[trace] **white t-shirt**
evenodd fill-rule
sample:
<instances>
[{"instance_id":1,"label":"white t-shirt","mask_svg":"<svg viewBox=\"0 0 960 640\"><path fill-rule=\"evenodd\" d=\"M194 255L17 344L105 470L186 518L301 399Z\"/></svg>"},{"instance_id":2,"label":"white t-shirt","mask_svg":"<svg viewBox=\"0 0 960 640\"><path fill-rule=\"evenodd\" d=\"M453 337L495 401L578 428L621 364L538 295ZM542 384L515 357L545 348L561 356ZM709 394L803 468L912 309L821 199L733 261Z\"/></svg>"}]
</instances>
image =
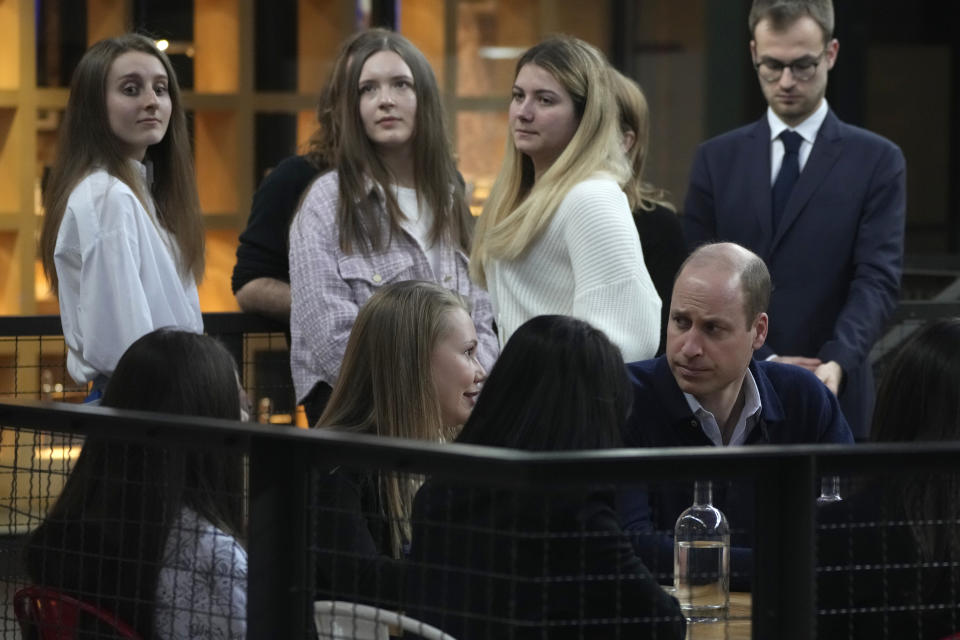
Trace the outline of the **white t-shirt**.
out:
<instances>
[{"instance_id":1,"label":"white t-shirt","mask_svg":"<svg viewBox=\"0 0 960 640\"><path fill-rule=\"evenodd\" d=\"M429 238L433 220L433 211L426 202L418 202L417 192L415 189L393 185L392 190L399 206L406 218L406 224L402 225L412 235L426 255L435 275L439 275L442 271L440 265L441 252L439 244L431 244Z\"/></svg>"},{"instance_id":2,"label":"white t-shirt","mask_svg":"<svg viewBox=\"0 0 960 640\"><path fill-rule=\"evenodd\" d=\"M191 273L179 273L176 244L126 184L103 170L96 170L79 182L70 195L55 245L54 260L59 282L58 294L64 337L68 349L67 366L70 375L78 384L89 381L101 374L110 376L123 353L138 338L158 328L167 327L202 333L203 325L196 284ZM137 163L142 176L146 176L145 166Z\"/></svg>"}]
</instances>

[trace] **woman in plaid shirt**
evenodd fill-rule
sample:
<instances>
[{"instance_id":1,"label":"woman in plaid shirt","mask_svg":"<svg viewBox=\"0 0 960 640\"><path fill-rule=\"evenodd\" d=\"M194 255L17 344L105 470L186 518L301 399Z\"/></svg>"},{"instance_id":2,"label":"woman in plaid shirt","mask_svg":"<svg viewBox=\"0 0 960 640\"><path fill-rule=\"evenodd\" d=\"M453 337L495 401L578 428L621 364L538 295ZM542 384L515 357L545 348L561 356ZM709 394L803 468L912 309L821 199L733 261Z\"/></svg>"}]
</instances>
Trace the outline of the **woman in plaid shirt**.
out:
<instances>
[{"instance_id":1,"label":"woman in plaid shirt","mask_svg":"<svg viewBox=\"0 0 960 640\"><path fill-rule=\"evenodd\" d=\"M434 74L424 56L408 40L390 31L354 51L348 61L347 82L336 107L335 169L320 176L307 191L290 230L291 332L291 367L298 402L304 403L311 424L315 423L336 380L350 331L359 309L378 288L392 282L417 279L437 282L469 300L480 343L478 359L489 370L499 350L492 328L492 309L486 292L469 280L467 252L472 239L473 220L464 199L464 186L455 167Z\"/></svg>"}]
</instances>

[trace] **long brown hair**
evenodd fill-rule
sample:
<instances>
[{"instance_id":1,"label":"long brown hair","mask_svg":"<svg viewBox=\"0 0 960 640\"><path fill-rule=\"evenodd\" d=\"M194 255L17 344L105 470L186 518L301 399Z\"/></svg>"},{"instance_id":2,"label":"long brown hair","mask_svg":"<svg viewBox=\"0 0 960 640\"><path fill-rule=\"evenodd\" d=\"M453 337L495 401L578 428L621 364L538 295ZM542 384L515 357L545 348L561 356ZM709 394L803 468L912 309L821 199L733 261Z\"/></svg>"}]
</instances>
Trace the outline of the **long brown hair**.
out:
<instances>
[{"instance_id":1,"label":"long brown hair","mask_svg":"<svg viewBox=\"0 0 960 640\"><path fill-rule=\"evenodd\" d=\"M333 168L340 139L340 123L335 115L346 86L349 62L356 51L371 42L382 40L390 31L380 28L373 28L356 32L343 43L335 60L328 79L320 93L317 109L317 119L319 126L309 139L304 157L320 172L325 172Z\"/></svg>"},{"instance_id":2,"label":"long brown hair","mask_svg":"<svg viewBox=\"0 0 960 640\"><path fill-rule=\"evenodd\" d=\"M348 341L339 377L317 426L386 436L432 441L452 438L451 428L442 424L440 407L432 377L431 355L437 342L448 329L448 314L460 308L469 314L469 306L460 295L435 283L411 280L394 283L378 290L359 311ZM419 485L418 478L390 473L380 475L378 487L385 514L389 521L393 554L398 557L403 543L410 540L410 518L414 495Z\"/></svg>"},{"instance_id":3,"label":"long brown hair","mask_svg":"<svg viewBox=\"0 0 960 640\"><path fill-rule=\"evenodd\" d=\"M380 51L392 51L400 56L412 72L417 103L413 135L414 175L418 200L434 211L430 242L446 241L467 251L470 245L473 222L465 201L463 184L458 176L447 131L445 115L433 71L422 53L404 37L391 31L378 30L375 38L361 42L348 60L345 89L340 96L337 117L341 139L336 150L336 167L339 173L339 200L337 217L341 250L348 253L384 250L404 217L390 188L393 179L366 133L359 112L359 77L367 58ZM387 213L386 229L377 199L382 195ZM369 179L380 187L381 195L370 194Z\"/></svg>"},{"instance_id":4,"label":"long brown hair","mask_svg":"<svg viewBox=\"0 0 960 640\"><path fill-rule=\"evenodd\" d=\"M170 232L179 247L179 266L182 274L191 273L198 283L202 278L204 269L204 235L189 138L176 75L168 59L149 38L139 34L126 34L98 42L88 49L73 74L69 98L59 136L55 160L44 196L45 213L39 242L44 272L54 292L58 291L58 278L54 262L55 245L70 195L79 182L97 168L101 168L127 185L147 209L152 196L160 224ZM110 128L106 105L107 76L117 56L130 51L139 51L156 57L163 65L168 78L168 88L172 107L167 131L162 140L147 149L145 159L153 164L154 179L148 190L125 154L120 141Z\"/></svg>"}]
</instances>

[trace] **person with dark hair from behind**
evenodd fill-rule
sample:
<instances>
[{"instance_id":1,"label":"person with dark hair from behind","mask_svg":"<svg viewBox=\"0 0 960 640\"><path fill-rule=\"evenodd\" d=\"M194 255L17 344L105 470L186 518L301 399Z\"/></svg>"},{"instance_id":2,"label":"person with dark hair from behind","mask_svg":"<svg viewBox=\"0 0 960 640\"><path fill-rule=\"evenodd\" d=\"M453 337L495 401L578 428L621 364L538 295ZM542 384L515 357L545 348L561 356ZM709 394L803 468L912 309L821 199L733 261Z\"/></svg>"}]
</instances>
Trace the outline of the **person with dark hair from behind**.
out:
<instances>
[{"instance_id":1,"label":"person with dark hair from behind","mask_svg":"<svg viewBox=\"0 0 960 640\"><path fill-rule=\"evenodd\" d=\"M810 372L800 367L753 359L754 353L764 344L768 323L766 308L770 295L770 276L763 261L753 252L731 242L702 245L682 265L673 289L665 355L657 359L627 364L634 390L634 409L627 423L623 439L629 447L725 447L760 444L853 443L853 437L835 396ZM671 576L673 565L673 531L676 518L692 503L694 476L686 484L660 483L649 488L625 487L620 491L620 511L626 528L634 535L637 548L645 562L659 575ZM735 590L749 590L752 573L752 537L755 518L753 485L740 482L713 485L714 504L727 515L731 528L731 587Z\"/></svg>"},{"instance_id":2,"label":"person with dark hair from behind","mask_svg":"<svg viewBox=\"0 0 960 640\"><path fill-rule=\"evenodd\" d=\"M147 639L218 638L241 640L246 632L247 555L243 547L243 459L220 452L142 444L92 436L88 438L57 502L27 541L25 561L32 582L56 589L115 615ZM103 395L103 407L237 420L241 417L241 395L235 364L229 352L212 337L161 328L140 338L122 355ZM114 637L88 620L81 637Z\"/></svg>"},{"instance_id":3,"label":"person with dark hair from behind","mask_svg":"<svg viewBox=\"0 0 960 640\"><path fill-rule=\"evenodd\" d=\"M335 60L329 77L321 92L317 109L318 128L308 141L306 153L285 158L264 178L254 196L247 226L240 236L231 283L234 294L241 309L246 312L267 315L288 324L290 315L290 282L288 255L288 237L290 224L296 212L303 194L317 176L333 167L340 130L336 109L347 78L348 63L354 51L387 32L382 29L369 29L355 33L343 43Z\"/></svg>"},{"instance_id":4,"label":"person with dark hair from behind","mask_svg":"<svg viewBox=\"0 0 960 640\"><path fill-rule=\"evenodd\" d=\"M818 616L818 637L881 638L942 638L960 630L960 606L956 594L960 573L960 528L960 476L947 470L921 471L914 468L899 474L883 469L883 477L865 478L840 502L824 505L818 514L818 609L831 611ZM960 317L933 321L918 332L902 348L882 378L873 420L872 441L890 443L960 441Z\"/></svg>"},{"instance_id":5,"label":"person with dark hair from behind","mask_svg":"<svg viewBox=\"0 0 960 640\"><path fill-rule=\"evenodd\" d=\"M673 204L669 202L667 193L646 181L644 174L650 139L650 120L648 102L638 83L612 68L613 86L619 114L622 143L633 170L632 177L623 185L641 241L644 262L661 301L661 320L660 341L656 355L662 355L665 349L671 293L674 279L681 264L688 254L679 217Z\"/></svg>"},{"instance_id":6,"label":"person with dark hair from behind","mask_svg":"<svg viewBox=\"0 0 960 640\"><path fill-rule=\"evenodd\" d=\"M590 485L560 489L500 489L434 479L426 482L416 496L413 513L413 539L408 580L408 611L462 640L481 638L592 638L635 637L683 638L685 623L676 600L662 590L634 552L614 510L614 489ZM603 333L583 321L565 316L538 316L521 325L508 342L456 442L535 451L575 451L621 447L621 429L629 411L631 394L620 351Z\"/></svg>"},{"instance_id":7,"label":"person with dark hair from behind","mask_svg":"<svg viewBox=\"0 0 960 640\"><path fill-rule=\"evenodd\" d=\"M450 439L469 416L486 374L478 359L478 337L465 299L437 283L409 280L386 285L373 295L359 311L348 341L340 375L317 427L349 432L433 442ZM315 544L317 551L316 581L318 598L358 601L394 609L402 608L403 569L410 542L410 515L420 480L418 476L336 465L321 472L315 486L318 517Z\"/></svg>"}]
</instances>

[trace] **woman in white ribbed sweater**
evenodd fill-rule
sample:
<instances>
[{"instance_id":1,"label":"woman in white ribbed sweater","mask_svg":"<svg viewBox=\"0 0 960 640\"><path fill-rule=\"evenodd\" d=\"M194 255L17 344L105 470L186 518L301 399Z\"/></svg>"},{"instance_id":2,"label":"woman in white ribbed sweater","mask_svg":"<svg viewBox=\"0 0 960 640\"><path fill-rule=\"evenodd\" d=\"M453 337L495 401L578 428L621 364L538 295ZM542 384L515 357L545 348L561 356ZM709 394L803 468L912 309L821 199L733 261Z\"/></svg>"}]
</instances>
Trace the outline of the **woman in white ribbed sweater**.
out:
<instances>
[{"instance_id":1,"label":"woman in white ribbed sweater","mask_svg":"<svg viewBox=\"0 0 960 640\"><path fill-rule=\"evenodd\" d=\"M577 317L604 331L621 350L627 362L653 357L659 340L660 300L646 269L627 199L620 187L629 179L631 170L623 152L610 70L602 54L589 44L570 36L552 37L528 50L519 60L509 112L510 131L505 159L476 229L470 267L472 278L489 289L502 344L524 321L541 314L561 314Z\"/></svg>"}]
</instances>

